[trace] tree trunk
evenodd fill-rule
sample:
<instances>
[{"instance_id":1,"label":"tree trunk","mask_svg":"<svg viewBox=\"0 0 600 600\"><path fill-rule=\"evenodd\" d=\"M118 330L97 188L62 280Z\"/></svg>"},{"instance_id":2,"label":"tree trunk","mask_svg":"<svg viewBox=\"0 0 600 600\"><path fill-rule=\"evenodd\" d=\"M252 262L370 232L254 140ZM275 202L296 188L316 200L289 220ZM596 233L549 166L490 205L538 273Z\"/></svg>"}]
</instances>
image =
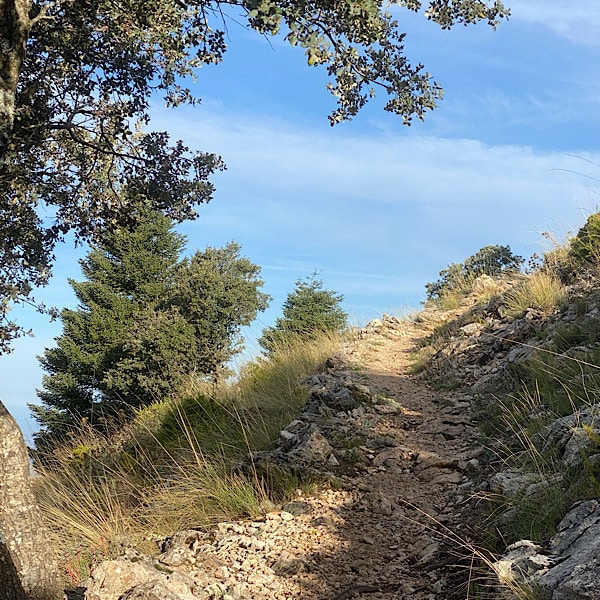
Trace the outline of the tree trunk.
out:
<instances>
[{"instance_id":1,"label":"tree trunk","mask_svg":"<svg viewBox=\"0 0 600 600\"><path fill-rule=\"evenodd\" d=\"M4 150L12 131L15 114L15 98L18 81L25 55L25 50L30 28L30 21L29 14L31 7L31 0L0 0L0 151Z\"/></svg>"},{"instance_id":2,"label":"tree trunk","mask_svg":"<svg viewBox=\"0 0 600 600\"><path fill-rule=\"evenodd\" d=\"M62 597L61 587L59 583L58 570L48 533L31 487L29 457L23 437L17 424L0 401L0 600L57 600Z\"/></svg>"},{"instance_id":3,"label":"tree trunk","mask_svg":"<svg viewBox=\"0 0 600 600\"><path fill-rule=\"evenodd\" d=\"M19 578L17 571L7 547L2 538L0 538L0 600L28 600Z\"/></svg>"}]
</instances>

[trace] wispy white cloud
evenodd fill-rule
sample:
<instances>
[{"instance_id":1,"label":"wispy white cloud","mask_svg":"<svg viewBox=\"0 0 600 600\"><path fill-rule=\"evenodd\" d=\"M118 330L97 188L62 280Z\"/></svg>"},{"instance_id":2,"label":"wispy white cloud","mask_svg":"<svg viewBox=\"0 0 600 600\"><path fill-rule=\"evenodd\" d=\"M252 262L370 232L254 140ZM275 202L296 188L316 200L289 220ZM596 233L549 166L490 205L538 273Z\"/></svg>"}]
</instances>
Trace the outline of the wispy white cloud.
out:
<instances>
[{"instance_id":1,"label":"wispy white cloud","mask_svg":"<svg viewBox=\"0 0 600 600\"><path fill-rule=\"evenodd\" d=\"M540 24L574 43L595 46L600 45L600 4L589 0L572 0L567 3L557 0L510 0L505 3L511 8L512 19Z\"/></svg>"},{"instance_id":2,"label":"wispy white cloud","mask_svg":"<svg viewBox=\"0 0 600 600\"><path fill-rule=\"evenodd\" d=\"M265 265L264 273L283 281L282 269L294 280L309 273L301 268L324 268L342 289L368 292L371 281L345 275L349 263L362 273L383 273L399 288L421 291L423 285L449 262L459 261L488 243L507 243L520 252L534 252L541 231L559 222L568 230L580 226L585 216L581 209L592 209L597 201L596 189L584 174L598 174L600 168L582 158L600 165L600 153L581 152L575 147L570 153L542 151L515 145L489 145L475 140L379 134L367 136L344 130L298 128L288 122L256 114L224 115L215 110L197 113L191 132L189 117L158 115L175 135L183 134L192 145L221 153L230 167L217 184L217 197L196 231L227 231ZM402 283L393 277L400 272L405 277Z\"/></svg>"}]
</instances>

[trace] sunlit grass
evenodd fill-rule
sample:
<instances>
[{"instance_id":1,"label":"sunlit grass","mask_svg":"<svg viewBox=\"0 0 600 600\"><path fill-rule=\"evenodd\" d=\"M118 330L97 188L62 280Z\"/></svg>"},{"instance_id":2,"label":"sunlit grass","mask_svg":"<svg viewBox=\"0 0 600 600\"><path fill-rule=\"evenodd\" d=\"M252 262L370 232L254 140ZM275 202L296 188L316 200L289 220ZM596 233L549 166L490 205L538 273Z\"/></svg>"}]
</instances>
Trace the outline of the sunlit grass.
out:
<instances>
[{"instance_id":1,"label":"sunlit grass","mask_svg":"<svg viewBox=\"0 0 600 600\"><path fill-rule=\"evenodd\" d=\"M310 342L294 340L282 347L268 359L260 359L248 365L234 384L196 384L176 399L160 402L138 410L134 419L124 425L116 436L107 438L87 427L67 443L42 459L35 487L41 508L53 533L59 556L63 559L66 581L72 583L77 574L84 576L92 563L118 553L126 545L152 552L154 538L171 534L179 529L210 525L220 521L256 516L273 509L273 502L287 500L298 487L314 483L301 481L295 474L275 471L265 474L232 472L232 466L249 453L270 448L283 428L296 416L308 400L308 388L299 385L302 379L316 372L326 359L340 347L339 336L323 336Z\"/></svg>"},{"instance_id":2,"label":"sunlit grass","mask_svg":"<svg viewBox=\"0 0 600 600\"><path fill-rule=\"evenodd\" d=\"M504 297L507 308L507 315L514 317L522 316L530 309L535 309L544 314L550 314L557 309L565 306L568 300L567 291L557 276L547 271L539 270L528 276L506 293Z\"/></svg>"}]
</instances>

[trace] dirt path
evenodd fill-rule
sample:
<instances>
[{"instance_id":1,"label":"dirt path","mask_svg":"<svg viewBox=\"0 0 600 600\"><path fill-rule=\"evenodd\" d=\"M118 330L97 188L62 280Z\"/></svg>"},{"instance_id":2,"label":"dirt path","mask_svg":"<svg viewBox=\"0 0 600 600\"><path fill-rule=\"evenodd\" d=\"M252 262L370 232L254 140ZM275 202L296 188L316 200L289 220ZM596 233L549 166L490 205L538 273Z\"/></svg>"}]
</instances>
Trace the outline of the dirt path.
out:
<instances>
[{"instance_id":1,"label":"dirt path","mask_svg":"<svg viewBox=\"0 0 600 600\"><path fill-rule=\"evenodd\" d=\"M468 528L464 515L472 509L467 500L471 491L469 479L477 468L477 431L469 416L467 400L454 393L432 391L421 381L409 374L409 355L417 339L427 334L415 324L391 319L384 326L368 328L362 337L345 348L347 370L335 375L370 389L371 403L348 413L343 423L367 433L365 445L356 449L361 463L356 474L341 477L341 484L308 497L300 494L281 511L272 512L253 522L220 523L215 531L193 530L177 534L171 548L158 557L160 568L177 568L193 579L193 598L223 598L229 600L345 600L350 599L463 600L468 597L465 577L468 560L459 568L461 548L447 540L443 531L451 531L468 540ZM106 570L96 574L98 593L88 590L87 600L116 600L119 594L103 595L102 590L108 575ZM109 567L120 573L122 562Z\"/></svg>"},{"instance_id":2,"label":"dirt path","mask_svg":"<svg viewBox=\"0 0 600 600\"><path fill-rule=\"evenodd\" d=\"M254 537L260 540L260 552L232 553L230 548L252 542L228 542L227 551L218 556L229 563L223 581L232 598L342 600L350 598L431 600L468 598L465 580L467 562L459 567L461 550L457 544L448 542L443 532L445 527L467 540L469 527L463 523L470 476L477 466L477 431L470 418L466 399L451 393L433 391L409 373L409 355L417 339L427 334L415 324L392 320L387 326L372 329L344 349L351 368L346 376L386 397L385 401L356 416L359 425L370 430L370 440L385 440L381 447L361 447L369 463L359 474L343 478L341 489L326 489L314 496L300 497L282 512L269 514L264 522L250 523L223 530L224 539L232 540L232 533L243 539ZM236 572L239 585L229 586L232 572Z\"/></svg>"},{"instance_id":3,"label":"dirt path","mask_svg":"<svg viewBox=\"0 0 600 600\"><path fill-rule=\"evenodd\" d=\"M394 441L388 448L371 452L371 466L358 476L347 480L343 490L328 490L317 497L304 499L313 507L311 513L297 518L318 526L299 529L288 538L289 559L302 560L300 572L288 575L280 597L342 600L349 598L392 599L467 598L466 588L459 583L465 578L451 565L457 561L455 544L449 544L439 532L446 527L467 538L460 516L470 471L477 467L477 431L469 415L467 402L456 395L433 391L409 373L409 353L418 338L425 334L413 324L405 322L398 326L365 336L345 349L351 364L360 365L364 383L395 401L380 407L381 418L374 428L376 433Z\"/></svg>"}]
</instances>

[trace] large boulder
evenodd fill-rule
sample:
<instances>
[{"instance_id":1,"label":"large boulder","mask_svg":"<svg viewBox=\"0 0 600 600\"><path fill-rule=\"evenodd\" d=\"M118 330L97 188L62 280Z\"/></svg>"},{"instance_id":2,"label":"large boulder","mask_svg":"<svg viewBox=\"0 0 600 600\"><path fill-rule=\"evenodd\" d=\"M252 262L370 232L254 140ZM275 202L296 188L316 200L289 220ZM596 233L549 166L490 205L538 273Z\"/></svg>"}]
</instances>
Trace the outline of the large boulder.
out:
<instances>
[{"instance_id":1,"label":"large boulder","mask_svg":"<svg viewBox=\"0 0 600 600\"><path fill-rule=\"evenodd\" d=\"M556 533L550 541L549 548L555 564L549 570L539 577L539 583L548 600L600 600L600 501L591 500L574 505L559 525Z\"/></svg>"},{"instance_id":2,"label":"large boulder","mask_svg":"<svg viewBox=\"0 0 600 600\"><path fill-rule=\"evenodd\" d=\"M527 540L522 540L508 547L507 552L494 566L500 580L510 586L527 587L540 590L542 600L600 600L600 512L600 503L597 499L575 504L560 523L557 530L545 549Z\"/></svg>"},{"instance_id":3,"label":"large boulder","mask_svg":"<svg viewBox=\"0 0 600 600\"><path fill-rule=\"evenodd\" d=\"M56 600L63 595L58 574L58 567L53 555L49 540L49 534L32 490L29 458L27 448L19 427L4 405L0 401L0 600Z\"/></svg>"},{"instance_id":4,"label":"large boulder","mask_svg":"<svg viewBox=\"0 0 600 600\"><path fill-rule=\"evenodd\" d=\"M197 580L185 574L163 565L158 561L128 549L125 555L117 559L104 561L93 570L90 576L83 584L86 600L205 600L211 597L203 588L208 582Z\"/></svg>"}]
</instances>

